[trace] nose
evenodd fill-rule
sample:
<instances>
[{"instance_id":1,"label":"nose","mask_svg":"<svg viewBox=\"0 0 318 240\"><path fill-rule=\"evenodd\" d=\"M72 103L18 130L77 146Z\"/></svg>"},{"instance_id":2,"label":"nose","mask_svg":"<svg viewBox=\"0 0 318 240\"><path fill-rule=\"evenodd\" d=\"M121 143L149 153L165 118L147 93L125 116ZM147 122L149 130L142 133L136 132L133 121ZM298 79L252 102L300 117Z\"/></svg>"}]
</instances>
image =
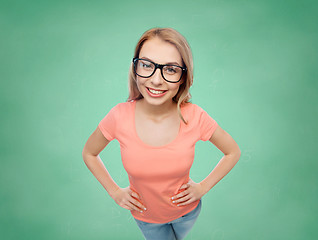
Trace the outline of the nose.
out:
<instances>
[{"instance_id":1,"label":"nose","mask_svg":"<svg viewBox=\"0 0 318 240\"><path fill-rule=\"evenodd\" d=\"M161 71L158 67L155 72L151 77L151 81L153 84L154 85L161 85L164 81L164 80L161 74Z\"/></svg>"}]
</instances>

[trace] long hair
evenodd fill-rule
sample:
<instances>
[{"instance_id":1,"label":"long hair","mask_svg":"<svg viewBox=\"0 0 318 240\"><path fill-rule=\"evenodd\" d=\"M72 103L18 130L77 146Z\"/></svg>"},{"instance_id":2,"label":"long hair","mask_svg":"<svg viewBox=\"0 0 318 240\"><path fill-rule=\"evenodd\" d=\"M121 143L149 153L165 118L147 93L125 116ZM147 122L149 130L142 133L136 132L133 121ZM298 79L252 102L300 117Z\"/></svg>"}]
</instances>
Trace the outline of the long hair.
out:
<instances>
[{"instance_id":1,"label":"long hair","mask_svg":"<svg viewBox=\"0 0 318 240\"><path fill-rule=\"evenodd\" d=\"M181 55L183 67L187 68L186 74L184 74L182 78L183 80L176 95L173 97L173 101L177 103L177 107L178 113L183 122L188 123L183 117L181 113L180 106L190 101L191 95L189 90L192 85L193 81L193 59L191 50L188 43L184 37L180 33L175 30L171 28L153 28L148 30L142 35L135 48L134 57L139 57L140 50L145 42L150 39L157 37L166 42L173 44L177 49ZM143 97L139 91L136 84L136 76L133 68L133 64L132 62L129 71L129 96L127 101L142 99Z\"/></svg>"}]
</instances>

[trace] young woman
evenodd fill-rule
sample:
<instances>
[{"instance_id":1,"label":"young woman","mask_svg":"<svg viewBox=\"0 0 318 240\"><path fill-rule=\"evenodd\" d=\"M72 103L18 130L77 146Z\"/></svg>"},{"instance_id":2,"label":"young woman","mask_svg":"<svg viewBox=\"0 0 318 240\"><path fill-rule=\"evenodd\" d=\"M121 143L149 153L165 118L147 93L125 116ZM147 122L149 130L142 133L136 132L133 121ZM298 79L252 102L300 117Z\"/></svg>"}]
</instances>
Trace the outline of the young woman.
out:
<instances>
[{"instance_id":1,"label":"young woman","mask_svg":"<svg viewBox=\"0 0 318 240\"><path fill-rule=\"evenodd\" d=\"M191 96L189 90L193 81L193 64L191 50L185 38L175 30L170 28L153 28L144 33L137 44L129 75L129 96L128 101L117 105L103 118L84 146L82 156L88 168L118 205L130 211L146 239L158 240L183 239L191 229L201 211L201 198L232 169L239 159L240 155L240 150L233 138L220 127L214 119L198 106L189 102ZM199 183L194 182L188 177L194 158L194 151L195 143L200 140L209 141L225 154L209 175ZM119 187L111 177L100 158L99 154L112 139L117 139L120 144L122 161L129 178L130 186L123 188Z\"/></svg>"}]
</instances>

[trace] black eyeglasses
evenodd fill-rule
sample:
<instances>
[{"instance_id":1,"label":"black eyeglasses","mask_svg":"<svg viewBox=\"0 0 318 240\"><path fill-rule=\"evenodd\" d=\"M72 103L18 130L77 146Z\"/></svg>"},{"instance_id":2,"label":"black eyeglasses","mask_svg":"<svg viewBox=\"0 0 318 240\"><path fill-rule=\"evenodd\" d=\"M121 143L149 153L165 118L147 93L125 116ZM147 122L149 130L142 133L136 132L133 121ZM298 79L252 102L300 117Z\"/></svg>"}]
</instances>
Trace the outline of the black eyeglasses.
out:
<instances>
[{"instance_id":1,"label":"black eyeglasses","mask_svg":"<svg viewBox=\"0 0 318 240\"><path fill-rule=\"evenodd\" d=\"M184 67L178 66L179 65L168 64L164 65L155 63L149 60L137 58L133 58L134 70L135 74L139 76L144 78L148 78L152 76L158 68L161 70L161 75L165 81L172 83L176 83L180 81L183 75L183 73L187 71L188 70Z\"/></svg>"}]
</instances>

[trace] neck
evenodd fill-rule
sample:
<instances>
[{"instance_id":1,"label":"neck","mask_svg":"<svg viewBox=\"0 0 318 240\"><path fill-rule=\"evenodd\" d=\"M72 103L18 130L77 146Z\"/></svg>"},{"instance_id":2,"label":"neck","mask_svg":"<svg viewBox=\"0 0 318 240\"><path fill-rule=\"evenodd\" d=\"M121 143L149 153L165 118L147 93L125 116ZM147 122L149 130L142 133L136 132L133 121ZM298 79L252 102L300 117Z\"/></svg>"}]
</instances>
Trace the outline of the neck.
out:
<instances>
[{"instance_id":1,"label":"neck","mask_svg":"<svg viewBox=\"0 0 318 240\"><path fill-rule=\"evenodd\" d=\"M169 115L177 109L177 105L175 102L171 101L172 102L167 102L161 105L151 105L147 103L144 99L140 99L142 100L139 100L141 109L144 114L151 118L158 119L164 118L168 115Z\"/></svg>"}]
</instances>

